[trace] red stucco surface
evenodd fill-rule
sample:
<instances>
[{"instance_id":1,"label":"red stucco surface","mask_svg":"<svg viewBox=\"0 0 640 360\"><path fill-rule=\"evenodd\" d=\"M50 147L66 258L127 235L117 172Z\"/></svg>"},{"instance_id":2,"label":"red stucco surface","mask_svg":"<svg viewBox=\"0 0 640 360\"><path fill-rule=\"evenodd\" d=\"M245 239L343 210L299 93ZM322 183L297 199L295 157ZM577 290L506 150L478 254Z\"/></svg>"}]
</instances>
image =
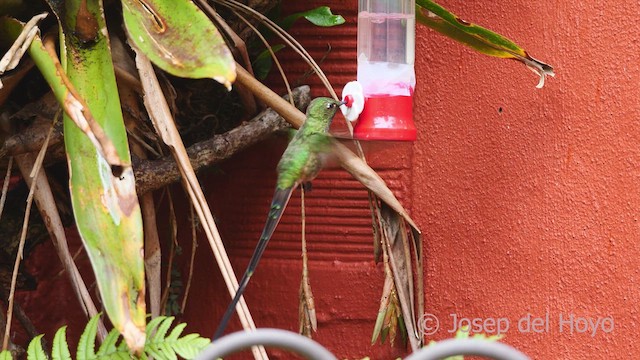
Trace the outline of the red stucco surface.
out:
<instances>
[{"instance_id":1,"label":"red stucco surface","mask_svg":"<svg viewBox=\"0 0 640 360\"><path fill-rule=\"evenodd\" d=\"M538 79L520 63L481 56L419 25L417 34L415 117L418 141L371 155L371 162L410 211L424 233L426 310L440 319L441 329L427 340L449 338L453 316L471 318L505 318L511 323L504 340L536 359L612 359L635 358L640 349L637 339L640 255L638 213L640 206L639 96L640 48L636 32L640 4L634 2L568 1L441 1L464 19L480 23L514 39L534 56L554 65L558 76L540 90L535 88ZM315 296L320 329L313 337L341 358L391 359L408 353L403 346L369 345L383 282L382 269L373 262L366 192L342 170L329 168L314 182L314 191L306 198L311 281ZM202 180L238 275L242 274L261 230L275 180L275 165L284 147L285 138L275 138L244 152ZM297 299L301 265L299 249L299 199L293 201L245 295L258 326L297 330ZM194 330L210 336L229 299L204 236L200 236L193 285L184 318ZM322 29L296 25L293 32L318 60L333 46L322 65L337 89L355 77L355 26ZM327 4L354 24L356 0L311 2L285 1L287 11L307 9L313 4ZM570 324L558 321L572 316L581 328L585 321L608 317L614 320L613 332L571 333ZM518 328L518 320L528 315L548 318L549 325L539 333L525 333ZM283 51L282 56L293 79L307 70L300 61ZM190 229L185 215L180 224L183 247L182 263L188 258ZM326 94L312 77L315 95ZM177 213L188 214L188 207L178 204ZM290 358L280 351L273 358ZM48 286L53 295L59 288ZM237 319L231 327L239 330Z\"/></svg>"},{"instance_id":2,"label":"red stucco surface","mask_svg":"<svg viewBox=\"0 0 640 360\"><path fill-rule=\"evenodd\" d=\"M425 233L427 310L441 318L450 319L450 314L471 317L508 317L514 327L523 315L550 316L549 330L536 335L511 329L504 339L537 359L587 359L636 358L640 345L633 335L638 325L638 255L639 166L640 159L638 122L640 111L637 88L640 77L637 36L629 30L640 8L638 3L585 1L499 1L443 2L459 15L482 23L520 42L531 54L553 64L558 74L541 91L533 87L535 79L518 63L479 56L421 28L418 33L417 60L419 89L416 94L416 116L420 137L415 145L411 172L413 179L413 213ZM561 330L560 315L565 319L572 315L588 319L612 317L616 323L612 333L572 334L566 324ZM447 336L440 330L438 339Z\"/></svg>"},{"instance_id":3,"label":"red stucco surface","mask_svg":"<svg viewBox=\"0 0 640 360\"><path fill-rule=\"evenodd\" d=\"M640 203L638 187L639 140L638 43L633 30L640 5L628 3L521 1L442 1L461 17L483 24L516 40L532 54L555 66L558 75L541 90L534 87L538 79L520 63L481 56L425 28L418 26L416 66L418 79L414 110L419 139L408 149L389 152L386 158L371 161L385 177L385 172L401 174L398 192L424 232L426 311L440 318L441 328L432 339L448 338L453 316L471 318L506 318L511 326L503 339L536 359L595 359L628 358L640 350L640 345L632 336L638 323L638 210ZM312 284L317 295L320 326L316 338L340 356L386 358L402 354L403 349L369 344L383 276L367 253L352 260L342 246L354 237L345 236L343 241L328 239L324 246L336 246L323 259L312 261ZM282 326L295 330L299 260L286 259L270 250L247 296L260 326ZM319 59L330 42L333 48L323 65L337 89L356 75L352 42L356 28L318 30L300 26L294 31ZM577 333L587 320L613 319L613 332ZM528 315L550 319L541 333L524 333L524 321L518 329L518 321ZM332 7L352 21L355 2L328 1ZM287 68L296 75L298 63L288 59ZM272 246L277 249L279 242L296 237L279 235ZM261 207L265 213L269 195L267 185ZM289 3L291 11L311 5ZM325 223L323 229L340 228L339 223ZM358 241L365 250L371 245L359 237ZM245 264L251 245L241 254ZM574 333L567 319L574 315ZM257 236L262 220L252 229ZM319 241L311 234L311 248ZM326 174L316 181L323 185ZM315 94L324 94L316 85Z\"/></svg>"}]
</instances>

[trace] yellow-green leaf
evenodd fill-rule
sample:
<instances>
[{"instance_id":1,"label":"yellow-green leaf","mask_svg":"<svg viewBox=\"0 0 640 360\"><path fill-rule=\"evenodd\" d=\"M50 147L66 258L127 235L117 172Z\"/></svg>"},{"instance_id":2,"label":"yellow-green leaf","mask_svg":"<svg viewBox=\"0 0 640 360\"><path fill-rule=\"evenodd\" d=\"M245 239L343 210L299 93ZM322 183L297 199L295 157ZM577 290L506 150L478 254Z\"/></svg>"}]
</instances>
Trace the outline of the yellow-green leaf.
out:
<instances>
[{"instance_id":1,"label":"yellow-green leaf","mask_svg":"<svg viewBox=\"0 0 640 360\"><path fill-rule=\"evenodd\" d=\"M529 56L527 52L511 40L501 35L482 27L463 20L436 3L430 0L416 0L416 20L420 23L429 27L481 53L491 56L502 58L515 59L523 63L530 69L540 76L540 81L537 87L543 87L546 75L555 76L554 72L551 66Z\"/></svg>"},{"instance_id":2,"label":"yellow-green leaf","mask_svg":"<svg viewBox=\"0 0 640 360\"><path fill-rule=\"evenodd\" d=\"M158 67L176 76L190 78L212 78L230 88L236 76L235 69L235 62L221 35L206 15L189 0L122 0L124 21L129 35L130 42L151 60Z\"/></svg>"},{"instance_id":3,"label":"yellow-green leaf","mask_svg":"<svg viewBox=\"0 0 640 360\"><path fill-rule=\"evenodd\" d=\"M123 336L132 351L137 352L142 350L145 338L145 302L142 222L131 166L125 166L119 174L113 174L109 165L89 139L66 115L64 121L64 137L69 167L71 197L77 228L90 259L106 313L113 324ZM129 150L110 52L102 2L97 0L47 0L59 20L64 41L61 46L62 63L69 79L90 110L97 123L103 128L106 135L112 141L119 156L126 163L130 163Z\"/></svg>"},{"instance_id":4,"label":"yellow-green leaf","mask_svg":"<svg viewBox=\"0 0 640 360\"><path fill-rule=\"evenodd\" d=\"M69 350L66 338L66 326L62 326L56 333L54 337L52 349L52 360L71 360L71 356Z\"/></svg>"},{"instance_id":5,"label":"yellow-green leaf","mask_svg":"<svg viewBox=\"0 0 640 360\"><path fill-rule=\"evenodd\" d=\"M27 360L48 360L45 352L42 345L42 339L44 335L38 335L30 341L27 350Z\"/></svg>"}]
</instances>

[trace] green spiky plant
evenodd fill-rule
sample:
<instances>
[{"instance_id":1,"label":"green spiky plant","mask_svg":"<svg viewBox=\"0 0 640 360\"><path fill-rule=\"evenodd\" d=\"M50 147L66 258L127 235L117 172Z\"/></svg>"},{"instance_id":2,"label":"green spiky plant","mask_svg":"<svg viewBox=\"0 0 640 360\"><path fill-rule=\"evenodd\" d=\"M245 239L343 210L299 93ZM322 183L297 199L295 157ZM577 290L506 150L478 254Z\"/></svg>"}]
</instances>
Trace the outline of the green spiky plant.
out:
<instances>
[{"instance_id":1,"label":"green spiky plant","mask_svg":"<svg viewBox=\"0 0 640 360\"><path fill-rule=\"evenodd\" d=\"M192 359L210 343L209 339L202 337L196 333L181 335L187 324L179 324L170 329L175 317L160 316L151 320L146 326L146 341L142 353L138 356L131 354L126 343L116 329L112 329L96 351L96 341L99 316L95 316L89 321L81 335L75 356L75 360L140 359L146 359L150 358L171 360L180 358L185 359ZM62 326L55 334L50 355L42 346L42 335L33 338L27 347L27 360L37 360L50 358L54 360L68 360L72 359L66 336L66 326ZM12 359L10 351L3 351L0 355L0 360Z\"/></svg>"}]
</instances>

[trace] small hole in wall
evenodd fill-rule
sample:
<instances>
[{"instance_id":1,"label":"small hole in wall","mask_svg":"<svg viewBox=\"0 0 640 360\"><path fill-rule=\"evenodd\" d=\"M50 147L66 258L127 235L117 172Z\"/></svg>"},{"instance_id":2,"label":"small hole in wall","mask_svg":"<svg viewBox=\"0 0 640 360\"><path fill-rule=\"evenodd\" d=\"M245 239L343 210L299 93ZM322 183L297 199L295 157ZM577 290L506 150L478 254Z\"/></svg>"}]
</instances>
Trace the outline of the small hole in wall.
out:
<instances>
[{"instance_id":1,"label":"small hole in wall","mask_svg":"<svg viewBox=\"0 0 640 360\"><path fill-rule=\"evenodd\" d=\"M501 114L502 114L503 110L503 108L501 107L498 108L498 113Z\"/></svg>"}]
</instances>

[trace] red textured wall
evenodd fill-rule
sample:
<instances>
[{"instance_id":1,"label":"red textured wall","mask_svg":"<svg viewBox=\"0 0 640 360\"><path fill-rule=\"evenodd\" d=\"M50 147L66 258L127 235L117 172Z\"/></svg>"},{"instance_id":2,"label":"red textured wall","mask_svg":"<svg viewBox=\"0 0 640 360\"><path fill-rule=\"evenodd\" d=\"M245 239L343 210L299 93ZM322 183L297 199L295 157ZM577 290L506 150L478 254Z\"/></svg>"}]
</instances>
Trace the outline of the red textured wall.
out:
<instances>
[{"instance_id":1,"label":"red textured wall","mask_svg":"<svg viewBox=\"0 0 640 360\"><path fill-rule=\"evenodd\" d=\"M417 33L417 81L415 116L419 139L413 144L374 155L371 161L412 214L424 233L426 310L440 319L441 328L428 340L449 338L452 316L472 318L507 318L511 326L504 340L536 359L594 359L633 358L640 348L634 334L638 323L639 274L637 260L640 256L638 221L640 170L639 46L637 31L638 2L483 0L441 1L463 18L485 25L516 40L533 55L555 66L558 75L541 90L535 89L537 78L519 63L481 56L419 25ZM320 324L315 338L342 358L390 359L407 354L403 346L369 345L383 280L382 270L372 262L371 235L365 191L343 171L329 168L317 180L307 200L308 235L311 279ZM286 142L282 137L258 145L227 163L203 181L238 275L244 271L265 219L275 179L275 166ZM245 295L258 326L297 329L297 297L300 278L299 200L294 199ZM191 328L210 336L229 299L204 236L200 236L194 279L185 317ZM336 89L355 77L355 26L327 29L298 26L292 31L318 60L333 46L323 65ZM615 329L611 332L571 333L568 323L560 330L559 318L572 316L580 321L612 317ZM305 10L314 4L327 4L354 24L356 1L285 1L287 11ZM549 314L549 327L536 334L519 331L517 321L528 314L539 318ZM282 56L293 79L307 70L300 61L283 51ZM184 254L188 252L188 223L182 222ZM312 78L315 95L326 95ZM179 205L178 214L188 214L188 208ZM231 328L240 329L236 320Z\"/></svg>"},{"instance_id":2,"label":"red textured wall","mask_svg":"<svg viewBox=\"0 0 640 360\"><path fill-rule=\"evenodd\" d=\"M464 18L476 20L520 42L531 54L554 65L558 75L540 90L534 88L535 78L520 64L477 55L421 28L419 32L418 83L416 117L420 131L412 162L414 216L425 232L427 305L436 316L450 320L449 314L471 317L507 317L514 328L507 333L505 340L538 359L602 359L636 357L640 346L632 335L638 324L639 237L638 214L640 206L639 171L640 159L638 121L640 117L638 82L640 75L637 35L630 30L640 10L638 2L567 1L497 1L450 1L442 2ZM611 333L571 333L566 323L561 332L560 315L565 319L572 314L581 319L613 318L615 326ZM549 330L539 334L518 332L517 320L529 313L539 317L549 313Z\"/></svg>"},{"instance_id":3,"label":"red textured wall","mask_svg":"<svg viewBox=\"0 0 640 360\"><path fill-rule=\"evenodd\" d=\"M639 46L634 31L640 4L627 2L498 0L494 1L442 1L462 18L484 24L514 39L535 56L555 66L558 76L540 90L534 87L538 79L520 63L481 56L420 26L417 33L417 87L415 117L420 134L411 149L389 153L391 161L373 162L389 180L424 232L427 311L439 317L442 327L432 338L448 338L452 316L473 318L508 318L511 327L504 340L538 359L623 358L640 351L640 344L631 337L638 322L638 224L640 160L638 122ZM383 275L371 260L368 223L356 228L344 226L342 214L329 224L325 221L309 236L312 283L317 299L320 323L317 339L342 357L390 358L402 354L404 349L369 344ZM299 219L292 210L277 234L246 296L259 326L278 326L295 330L299 265L296 233L284 233ZM245 233L231 249L242 270L257 238L267 206L274 174L243 168L255 162L247 158L265 150L262 146L231 167L242 173L251 173L250 181L261 189L236 183L250 199L239 200L247 210ZM337 88L356 75L353 42L336 39L336 29L321 30L304 27L294 31L319 59L330 42L333 49L323 64ZM315 213L338 207L348 178L336 169L321 176L310 206L309 221L314 221ZM517 321L528 314L543 318L549 313L549 326L540 333L522 333ZM613 332L577 333L586 320L599 318L613 318ZM356 2L323 1L353 22ZM570 325L558 322L573 315L578 324L572 335ZM307 2L288 2L291 11L312 5ZM341 34L355 39L355 28L346 27ZM296 73L300 63L290 59L286 67ZM365 218L365 206L351 214ZM401 166L392 165L399 155ZM357 184L346 187L356 193Z\"/></svg>"}]
</instances>

